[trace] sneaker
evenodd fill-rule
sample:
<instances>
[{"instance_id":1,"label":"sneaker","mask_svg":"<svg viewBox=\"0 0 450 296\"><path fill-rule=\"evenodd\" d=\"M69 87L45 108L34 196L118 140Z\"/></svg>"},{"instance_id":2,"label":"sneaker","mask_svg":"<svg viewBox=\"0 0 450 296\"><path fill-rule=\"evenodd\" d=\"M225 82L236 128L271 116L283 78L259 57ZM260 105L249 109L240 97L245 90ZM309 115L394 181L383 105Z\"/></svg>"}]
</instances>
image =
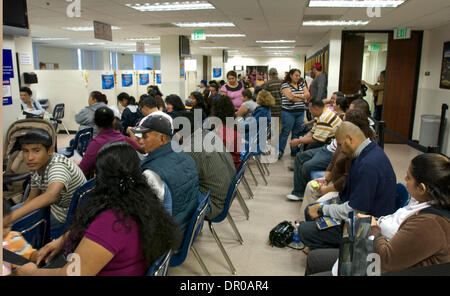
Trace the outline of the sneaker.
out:
<instances>
[{"instance_id":1,"label":"sneaker","mask_svg":"<svg viewBox=\"0 0 450 296\"><path fill-rule=\"evenodd\" d=\"M279 153L278 158L279 161L283 156L283 153Z\"/></svg>"},{"instance_id":2,"label":"sneaker","mask_svg":"<svg viewBox=\"0 0 450 296\"><path fill-rule=\"evenodd\" d=\"M303 199L303 197L301 197L291 194L286 195L287 198L291 200L298 201L302 201Z\"/></svg>"}]
</instances>

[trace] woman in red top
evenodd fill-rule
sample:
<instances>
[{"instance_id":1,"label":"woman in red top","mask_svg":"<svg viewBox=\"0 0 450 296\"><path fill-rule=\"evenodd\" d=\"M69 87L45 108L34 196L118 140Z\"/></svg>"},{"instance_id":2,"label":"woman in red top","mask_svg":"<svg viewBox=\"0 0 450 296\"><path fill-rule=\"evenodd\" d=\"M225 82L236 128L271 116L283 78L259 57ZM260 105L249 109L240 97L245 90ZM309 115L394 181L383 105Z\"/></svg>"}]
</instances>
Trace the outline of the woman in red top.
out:
<instances>
[{"instance_id":1,"label":"woman in red top","mask_svg":"<svg viewBox=\"0 0 450 296\"><path fill-rule=\"evenodd\" d=\"M224 145L231 154L235 165L236 171L238 171L241 161L240 145L241 141L240 142L241 137L237 131L237 127L234 123L235 111L234 105L230 98L222 95L215 101L214 106L213 115L217 117L221 120L223 125L219 130L216 126L216 131L223 140ZM228 127L226 124L226 119L228 118L232 119L233 125Z\"/></svg>"}]
</instances>

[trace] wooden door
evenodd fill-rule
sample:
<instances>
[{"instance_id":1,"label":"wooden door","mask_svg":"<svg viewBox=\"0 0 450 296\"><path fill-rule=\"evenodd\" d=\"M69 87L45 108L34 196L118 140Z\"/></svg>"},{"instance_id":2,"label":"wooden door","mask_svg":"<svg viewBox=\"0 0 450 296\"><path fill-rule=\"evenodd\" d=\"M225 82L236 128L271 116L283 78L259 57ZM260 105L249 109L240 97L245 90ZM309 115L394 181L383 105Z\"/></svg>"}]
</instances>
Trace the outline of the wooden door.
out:
<instances>
[{"instance_id":1,"label":"wooden door","mask_svg":"<svg viewBox=\"0 0 450 296\"><path fill-rule=\"evenodd\" d=\"M423 32L421 31L412 31L410 39L404 40L394 40L392 31L389 34L385 88L382 118L386 123L387 128L407 139L411 139L412 134L416 100L419 72ZM386 136L385 143L397 143L392 137Z\"/></svg>"},{"instance_id":2,"label":"wooden door","mask_svg":"<svg viewBox=\"0 0 450 296\"><path fill-rule=\"evenodd\" d=\"M342 39L341 64L340 69L340 81L339 90L348 95L357 93L361 88L361 81L363 60L364 50L364 33L347 32L343 32Z\"/></svg>"}]
</instances>

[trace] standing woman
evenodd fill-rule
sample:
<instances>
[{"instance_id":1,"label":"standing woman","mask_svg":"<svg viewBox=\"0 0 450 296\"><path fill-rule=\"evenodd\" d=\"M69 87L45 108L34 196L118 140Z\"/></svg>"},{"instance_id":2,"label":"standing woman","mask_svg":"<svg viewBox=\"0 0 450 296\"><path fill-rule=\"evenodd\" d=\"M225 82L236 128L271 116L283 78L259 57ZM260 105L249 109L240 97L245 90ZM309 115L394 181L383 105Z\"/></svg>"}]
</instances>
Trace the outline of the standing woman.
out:
<instances>
[{"instance_id":1,"label":"standing woman","mask_svg":"<svg viewBox=\"0 0 450 296\"><path fill-rule=\"evenodd\" d=\"M229 97L233 103L235 110L236 112L242 104L242 93L244 90L244 85L243 83L238 81L237 78L237 73L234 71L229 71L227 74L227 83L222 86L220 90L220 95L224 95Z\"/></svg>"},{"instance_id":2,"label":"standing woman","mask_svg":"<svg viewBox=\"0 0 450 296\"><path fill-rule=\"evenodd\" d=\"M374 108L375 108L373 117L377 120L380 121L382 117L383 104L384 98L384 87L386 71L382 71L379 76L378 78L378 82L374 85L371 84L366 82L367 81L362 80L362 83L366 85L368 87L373 91L374 104Z\"/></svg>"},{"instance_id":3,"label":"standing woman","mask_svg":"<svg viewBox=\"0 0 450 296\"><path fill-rule=\"evenodd\" d=\"M40 249L37 255L37 264L52 257L63 250L66 254L73 253L78 254L79 258L81 276L144 276L152 263L170 249L175 249L179 244L180 233L176 223L163 206L149 186L139 166L139 158L131 145L123 142L113 142L104 146L98 153L96 165L96 173L95 186L89 197L77 210L68 231L62 236ZM73 267L73 263L68 262L64 267L52 269L38 269L34 263L29 263L18 268L17 275L47 275L64 276L69 274Z\"/></svg>"},{"instance_id":4,"label":"standing woman","mask_svg":"<svg viewBox=\"0 0 450 296\"><path fill-rule=\"evenodd\" d=\"M88 101L88 106L84 108L79 112L75 116L75 121L80 125L79 130L92 127L93 129L93 136L96 137L99 131L94 121L94 115L96 110L102 107L107 107L108 102L106 95L105 95L98 91L92 91L89 96Z\"/></svg>"},{"instance_id":5,"label":"standing woman","mask_svg":"<svg viewBox=\"0 0 450 296\"><path fill-rule=\"evenodd\" d=\"M120 104L125 108L123 112L122 111L121 121L123 128L124 131L126 131L128 127L135 127L137 124L140 118L142 118L142 114L137 105L134 97L127 94L127 93L123 92L119 94L117 98Z\"/></svg>"},{"instance_id":6,"label":"standing woman","mask_svg":"<svg viewBox=\"0 0 450 296\"><path fill-rule=\"evenodd\" d=\"M281 114L282 128L281 134L279 140L279 160L283 155L289 134L292 132L291 139L298 139L303 128L304 114L305 109L307 109L306 100L311 96L301 76L301 71L297 69L291 69L285 78L284 82L281 86L282 104ZM298 147L291 147L291 156L295 156L298 151Z\"/></svg>"}]
</instances>

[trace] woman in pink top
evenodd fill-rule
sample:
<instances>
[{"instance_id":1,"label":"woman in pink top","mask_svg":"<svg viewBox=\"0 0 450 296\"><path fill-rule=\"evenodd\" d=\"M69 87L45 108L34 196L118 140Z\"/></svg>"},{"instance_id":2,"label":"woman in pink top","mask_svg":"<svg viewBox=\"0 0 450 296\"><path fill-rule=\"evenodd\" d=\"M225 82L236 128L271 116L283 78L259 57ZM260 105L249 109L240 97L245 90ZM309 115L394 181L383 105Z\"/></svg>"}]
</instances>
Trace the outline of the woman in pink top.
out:
<instances>
[{"instance_id":1,"label":"woman in pink top","mask_svg":"<svg viewBox=\"0 0 450 296\"><path fill-rule=\"evenodd\" d=\"M241 82L237 80L237 73L234 71L229 71L227 74L227 83L221 87L220 92L221 95L224 95L229 97L233 103L235 110L236 112L242 104L242 93L244 89L244 84Z\"/></svg>"},{"instance_id":2,"label":"woman in pink top","mask_svg":"<svg viewBox=\"0 0 450 296\"><path fill-rule=\"evenodd\" d=\"M139 159L134 149L130 144L123 142L113 142L105 145L97 154L95 189L91 193L89 199L79 206L73 219L72 224L64 235L48 244L39 250L36 259L37 264L52 257L65 249L66 255L70 253L76 254L71 261L61 268L49 269L38 269L35 263L29 263L17 269L17 275L56 275L60 276L71 275L91 276L95 275L106 276L144 276L152 263L166 252L179 246L180 234L176 223L164 208L161 203L146 182L139 165Z\"/></svg>"}]
</instances>

